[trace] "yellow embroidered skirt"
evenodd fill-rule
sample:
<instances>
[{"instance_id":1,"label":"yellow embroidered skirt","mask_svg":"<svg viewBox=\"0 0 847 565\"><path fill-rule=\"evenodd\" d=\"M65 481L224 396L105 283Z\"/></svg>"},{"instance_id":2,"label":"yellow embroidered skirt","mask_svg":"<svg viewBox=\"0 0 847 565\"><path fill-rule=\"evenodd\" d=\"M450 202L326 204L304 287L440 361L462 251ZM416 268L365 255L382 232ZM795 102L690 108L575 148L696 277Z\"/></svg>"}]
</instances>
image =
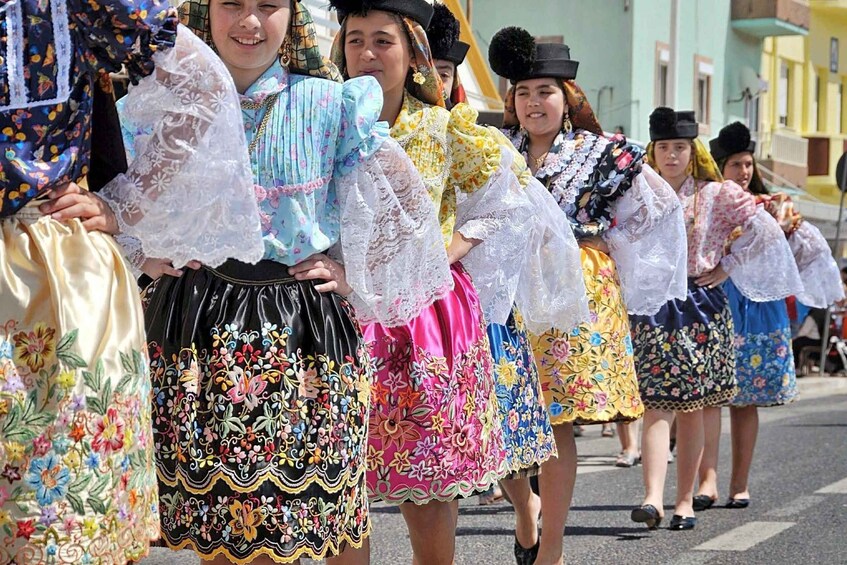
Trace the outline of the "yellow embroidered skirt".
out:
<instances>
[{"instance_id":1,"label":"yellow embroidered skirt","mask_svg":"<svg viewBox=\"0 0 847 565\"><path fill-rule=\"evenodd\" d=\"M40 215L34 207L25 208L12 217L0 220L0 477L0 563L123 563L145 556L151 539L158 537L156 474L152 446L150 388L141 312L135 282L113 240L108 235L86 232L78 220L63 224Z\"/></svg>"},{"instance_id":2,"label":"yellow embroidered skirt","mask_svg":"<svg viewBox=\"0 0 847 565\"><path fill-rule=\"evenodd\" d=\"M585 284L589 300L590 321L568 332L553 329L539 336L530 336L539 371L545 402L553 425L568 423L584 424L629 421L639 418L643 413L635 370L629 320L623 301L614 261L606 253L590 248L581 248L581 255Z\"/></svg>"}]
</instances>

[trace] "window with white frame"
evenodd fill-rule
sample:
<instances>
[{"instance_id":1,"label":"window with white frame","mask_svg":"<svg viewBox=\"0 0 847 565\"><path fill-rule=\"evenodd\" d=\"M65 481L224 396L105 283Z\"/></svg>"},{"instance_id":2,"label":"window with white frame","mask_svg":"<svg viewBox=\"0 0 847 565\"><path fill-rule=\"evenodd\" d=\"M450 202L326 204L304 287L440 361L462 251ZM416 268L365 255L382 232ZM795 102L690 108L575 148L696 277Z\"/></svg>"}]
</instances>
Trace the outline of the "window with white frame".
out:
<instances>
[{"instance_id":1,"label":"window with white frame","mask_svg":"<svg viewBox=\"0 0 847 565\"><path fill-rule=\"evenodd\" d=\"M712 78L714 74L714 65L712 60L698 55L695 58L694 107L696 118L700 126L700 133L708 133L711 119L712 85Z\"/></svg>"},{"instance_id":2,"label":"window with white frame","mask_svg":"<svg viewBox=\"0 0 847 565\"><path fill-rule=\"evenodd\" d=\"M656 107L669 106L670 55L670 49L669 45L661 42L656 42L655 65L654 105Z\"/></svg>"},{"instance_id":3,"label":"window with white frame","mask_svg":"<svg viewBox=\"0 0 847 565\"><path fill-rule=\"evenodd\" d=\"M788 127L790 124L791 81L791 74L789 64L785 61L780 62L777 98L778 123L783 126Z\"/></svg>"}]
</instances>

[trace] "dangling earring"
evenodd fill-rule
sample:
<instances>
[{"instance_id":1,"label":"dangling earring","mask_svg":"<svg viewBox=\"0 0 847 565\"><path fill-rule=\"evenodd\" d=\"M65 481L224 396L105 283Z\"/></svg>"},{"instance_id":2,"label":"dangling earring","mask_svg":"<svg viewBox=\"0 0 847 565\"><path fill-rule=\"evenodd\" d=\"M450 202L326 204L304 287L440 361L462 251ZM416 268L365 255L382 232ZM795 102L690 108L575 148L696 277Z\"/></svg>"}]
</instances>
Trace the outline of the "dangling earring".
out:
<instances>
[{"instance_id":1,"label":"dangling earring","mask_svg":"<svg viewBox=\"0 0 847 565\"><path fill-rule=\"evenodd\" d=\"M412 79L414 83L418 85L422 85L425 84L426 80L425 76L419 71L415 71L413 74Z\"/></svg>"},{"instance_id":2,"label":"dangling earring","mask_svg":"<svg viewBox=\"0 0 847 565\"><path fill-rule=\"evenodd\" d=\"M573 129L573 125L569 117L569 113L566 113L563 120L563 131L566 133L571 133Z\"/></svg>"},{"instance_id":3,"label":"dangling earring","mask_svg":"<svg viewBox=\"0 0 847 565\"><path fill-rule=\"evenodd\" d=\"M287 35L282 46L281 64L287 68L291 61L292 45L290 38Z\"/></svg>"}]
</instances>

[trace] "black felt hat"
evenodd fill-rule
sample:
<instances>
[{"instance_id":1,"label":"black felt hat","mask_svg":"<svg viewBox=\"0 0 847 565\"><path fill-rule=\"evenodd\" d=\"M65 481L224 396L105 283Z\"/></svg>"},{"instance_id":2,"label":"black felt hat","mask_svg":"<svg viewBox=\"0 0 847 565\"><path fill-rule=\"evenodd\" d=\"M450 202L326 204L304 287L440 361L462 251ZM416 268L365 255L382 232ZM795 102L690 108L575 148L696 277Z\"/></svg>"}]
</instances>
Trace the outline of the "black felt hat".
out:
<instances>
[{"instance_id":1,"label":"black felt hat","mask_svg":"<svg viewBox=\"0 0 847 565\"><path fill-rule=\"evenodd\" d=\"M570 51L568 45L556 43L536 43L530 32L518 27L507 27L497 32L492 39L489 48L489 63L496 74L510 80L513 84L519 81L535 78L558 78L569 80L576 78L579 63L570 58Z\"/></svg>"},{"instance_id":2,"label":"black felt hat","mask_svg":"<svg viewBox=\"0 0 847 565\"><path fill-rule=\"evenodd\" d=\"M694 139L698 137L699 133L699 127L695 117L694 111L674 111L673 109L665 107L658 107L651 114L649 118L649 132L651 141L658 141L670 139Z\"/></svg>"},{"instance_id":3,"label":"black felt hat","mask_svg":"<svg viewBox=\"0 0 847 565\"><path fill-rule=\"evenodd\" d=\"M447 6L439 3L434 5L434 13L427 31L427 36L433 59L450 61L456 65L462 64L469 50L470 45L459 40L460 34L460 23Z\"/></svg>"},{"instance_id":4,"label":"black felt hat","mask_svg":"<svg viewBox=\"0 0 847 565\"><path fill-rule=\"evenodd\" d=\"M737 153L748 152L755 153L756 142L752 140L749 128L740 122L734 122L721 129L717 138L710 140L710 152L715 160L719 161Z\"/></svg>"},{"instance_id":5,"label":"black felt hat","mask_svg":"<svg viewBox=\"0 0 847 565\"><path fill-rule=\"evenodd\" d=\"M366 13L371 10L377 10L394 13L410 18L427 28L433 15L433 6L425 0L329 0L330 7L338 12L340 22L350 14Z\"/></svg>"}]
</instances>

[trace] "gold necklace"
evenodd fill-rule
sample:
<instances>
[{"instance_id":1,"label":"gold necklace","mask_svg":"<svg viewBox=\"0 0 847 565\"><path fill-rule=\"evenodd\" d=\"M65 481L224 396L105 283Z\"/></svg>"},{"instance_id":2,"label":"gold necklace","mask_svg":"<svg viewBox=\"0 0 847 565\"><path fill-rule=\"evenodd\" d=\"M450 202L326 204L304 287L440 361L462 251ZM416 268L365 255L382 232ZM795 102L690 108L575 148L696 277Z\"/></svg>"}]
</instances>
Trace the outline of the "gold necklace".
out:
<instances>
[{"instance_id":1,"label":"gold necklace","mask_svg":"<svg viewBox=\"0 0 847 565\"><path fill-rule=\"evenodd\" d=\"M242 109L247 109L251 110L264 109L264 113L261 121L254 135L253 139L248 146L248 153L252 153L256 149L258 142L265 130L272 113L272 108L279 96L279 91L266 97L262 104L257 104L251 101L242 101L241 104Z\"/></svg>"},{"instance_id":2,"label":"gold necklace","mask_svg":"<svg viewBox=\"0 0 847 565\"><path fill-rule=\"evenodd\" d=\"M538 169L543 163L549 153L549 150L544 152L541 156L535 158L527 147L527 154L532 160L534 164L534 168Z\"/></svg>"}]
</instances>

